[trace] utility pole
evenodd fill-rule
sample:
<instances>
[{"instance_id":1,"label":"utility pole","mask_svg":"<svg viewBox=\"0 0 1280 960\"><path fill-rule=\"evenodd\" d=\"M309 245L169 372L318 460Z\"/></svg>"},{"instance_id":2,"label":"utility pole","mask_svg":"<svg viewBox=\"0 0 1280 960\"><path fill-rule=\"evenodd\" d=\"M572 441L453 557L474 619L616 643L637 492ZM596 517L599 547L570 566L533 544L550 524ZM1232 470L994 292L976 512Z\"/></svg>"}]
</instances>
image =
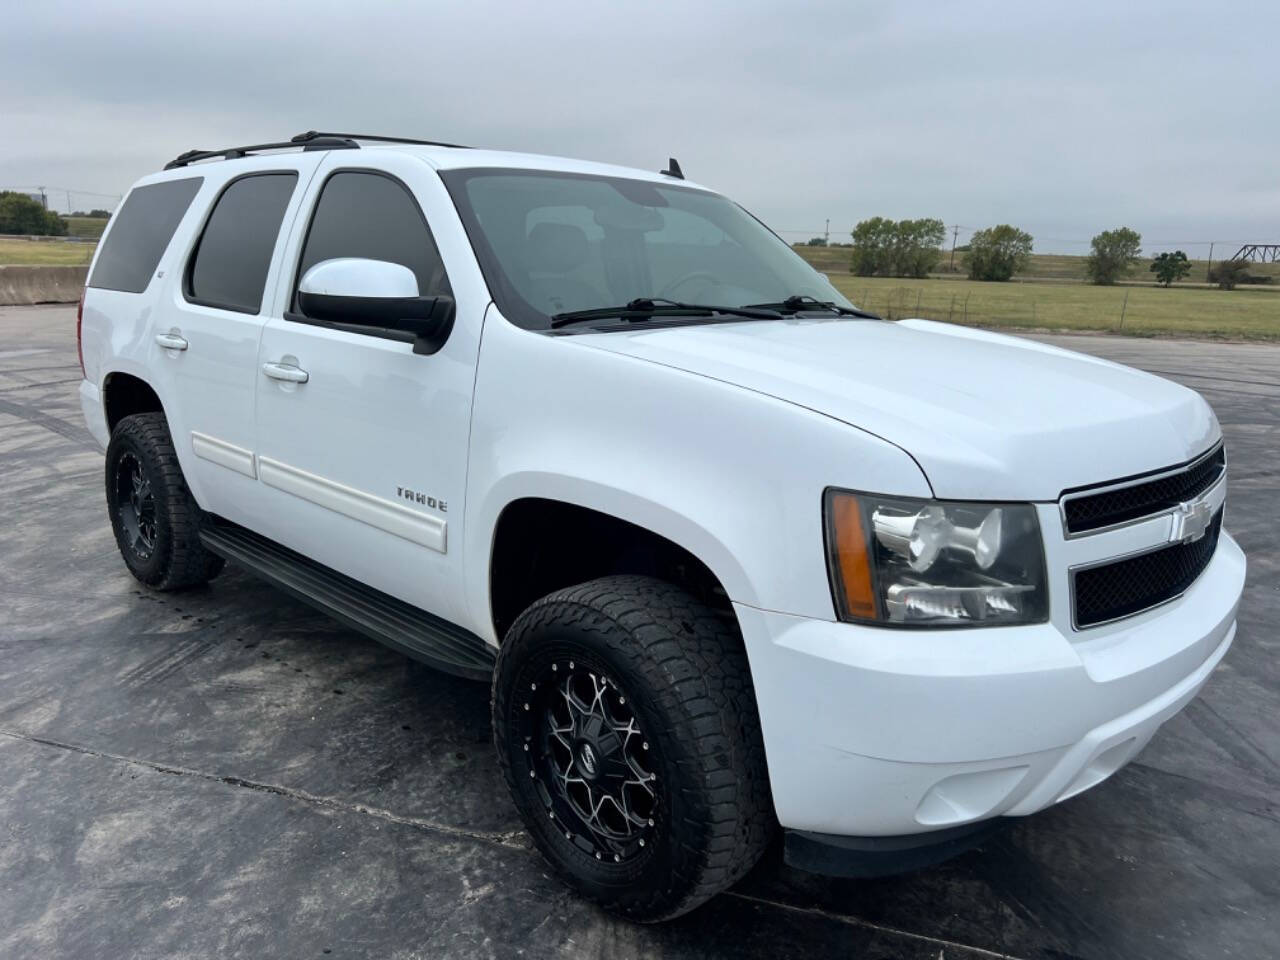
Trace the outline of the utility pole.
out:
<instances>
[{"instance_id":1,"label":"utility pole","mask_svg":"<svg viewBox=\"0 0 1280 960\"><path fill-rule=\"evenodd\" d=\"M1212 258L1214 242L1211 242L1208 258L1208 264L1206 272L1206 283L1211 282L1211 276Z\"/></svg>"},{"instance_id":2,"label":"utility pole","mask_svg":"<svg viewBox=\"0 0 1280 960\"><path fill-rule=\"evenodd\" d=\"M46 211L48 208L48 203L47 198L46 191L44 186L40 186L36 188L40 191L42 206Z\"/></svg>"},{"instance_id":3,"label":"utility pole","mask_svg":"<svg viewBox=\"0 0 1280 960\"><path fill-rule=\"evenodd\" d=\"M826 220L826 225L824 233L824 245L829 246L829 227L830 221L828 217Z\"/></svg>"},{"instance_id":4,"label":"utility pole","mask_svg":"<svg viewBox=\"0 0 1280 960\"><path fill-rule=\"evenodd\" d=\"M949 268L949 272L954 272L954 257L959 227L958 225L953 225L953 243L951 251Z\"/></svg>"}]
</instances>

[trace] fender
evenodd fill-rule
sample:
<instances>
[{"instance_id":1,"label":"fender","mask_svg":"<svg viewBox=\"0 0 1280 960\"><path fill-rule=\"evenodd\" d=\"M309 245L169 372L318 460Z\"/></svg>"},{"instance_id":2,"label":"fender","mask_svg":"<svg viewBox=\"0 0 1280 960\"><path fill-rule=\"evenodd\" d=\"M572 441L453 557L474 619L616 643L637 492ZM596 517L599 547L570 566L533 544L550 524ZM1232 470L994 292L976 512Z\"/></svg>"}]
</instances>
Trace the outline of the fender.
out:
<instances>
[{"instance_id":1,"label":"fender","mask_svg":"<svg viewBox=\"0 0 1280 960\"><path fill-rule=\"evenodd\" d=\"M586 507L649 530L684 548L712 570L735 603L829 620L834 618L824 547L821 498L828 485L893 490L901 495L929 497L931 489L917 464L899 447L826 415L747 388L590 345L592 337L647 334L550 335L516 328L491 307L485 321L474 393L464 528L464 585L472 627L493 640L489 579L495 523L507 504L524 497L538 497Z\"/></svg>"}]
</instances>

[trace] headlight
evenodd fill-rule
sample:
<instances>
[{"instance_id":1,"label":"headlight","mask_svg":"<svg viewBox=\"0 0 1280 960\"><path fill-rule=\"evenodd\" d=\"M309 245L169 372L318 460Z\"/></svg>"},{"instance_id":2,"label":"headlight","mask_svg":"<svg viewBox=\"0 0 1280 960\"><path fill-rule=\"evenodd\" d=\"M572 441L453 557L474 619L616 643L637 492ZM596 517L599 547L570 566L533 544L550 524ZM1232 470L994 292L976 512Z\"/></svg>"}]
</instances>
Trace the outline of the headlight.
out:
<instances>
[{"instance_id":1,"label":"headlight","mask_svg":"<svg viewBox=\"0 0 1280 960\"><path fill-rule=\"evenodd\" d=\"M1030 504L978 503L894 498L829 489L825 496L825 523L829 570L836 607L841 619L890 625L985 626L1042 622L1047 619L1048 606L1043 547L1035 510Z\"/></svg>"}]
</instances>

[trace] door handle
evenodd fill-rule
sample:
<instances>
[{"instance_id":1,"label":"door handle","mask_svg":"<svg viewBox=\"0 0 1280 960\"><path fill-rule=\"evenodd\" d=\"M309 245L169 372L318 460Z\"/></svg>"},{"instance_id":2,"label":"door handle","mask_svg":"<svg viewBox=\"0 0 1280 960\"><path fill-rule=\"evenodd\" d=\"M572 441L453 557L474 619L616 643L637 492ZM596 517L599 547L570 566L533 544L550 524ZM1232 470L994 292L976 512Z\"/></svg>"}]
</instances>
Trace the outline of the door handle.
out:
<instances>
[{"instance_id":1,"label":"door handle","mask_svg":"<svg viewBox=\"0 0 1280 960\"><path fill-rule=\"evenodd\" d=\"M262 365L263 372L268 377L275 380L299 384L308 382L310 374L295 365L283 363L267 362Z\"/></svg>"},{"instance_id":2,"label":"door handle","mask_svg":"<svg viewBox=\"0 0 1280 960\"><path fill-rule=\"evenodd\" d=\"M160 333L155 335L155 340L157 344L166 349L181 351L187 350L189 345L187 340L180 335L175 329L167 333Z\"/></svg>"}]
</instances>

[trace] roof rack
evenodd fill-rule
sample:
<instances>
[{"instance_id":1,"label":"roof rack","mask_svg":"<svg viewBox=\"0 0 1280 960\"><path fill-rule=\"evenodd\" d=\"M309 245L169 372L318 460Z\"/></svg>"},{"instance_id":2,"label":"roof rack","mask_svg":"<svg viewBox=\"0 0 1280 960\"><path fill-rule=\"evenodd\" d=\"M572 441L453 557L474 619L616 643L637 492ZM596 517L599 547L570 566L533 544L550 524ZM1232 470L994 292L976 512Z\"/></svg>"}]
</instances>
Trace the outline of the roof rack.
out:
<instances>
[{"instance_id":1,"label":"roof rack","mask_svg":"<svg viewBox=\"0 0 1280 960\"><path fill-rule=\"evenodd\" d=\"M200 161L214 159L236 159L269 150L277 150L302 147L303 151L337 149L359 149L359 139L367 141L464 148L460 145L427 140L371 135L319 132L314 130L294 136L288 141L274 142L213 150L188 150L165 165L164 170L179 168Z\"/></svg>"}]
</instances>

